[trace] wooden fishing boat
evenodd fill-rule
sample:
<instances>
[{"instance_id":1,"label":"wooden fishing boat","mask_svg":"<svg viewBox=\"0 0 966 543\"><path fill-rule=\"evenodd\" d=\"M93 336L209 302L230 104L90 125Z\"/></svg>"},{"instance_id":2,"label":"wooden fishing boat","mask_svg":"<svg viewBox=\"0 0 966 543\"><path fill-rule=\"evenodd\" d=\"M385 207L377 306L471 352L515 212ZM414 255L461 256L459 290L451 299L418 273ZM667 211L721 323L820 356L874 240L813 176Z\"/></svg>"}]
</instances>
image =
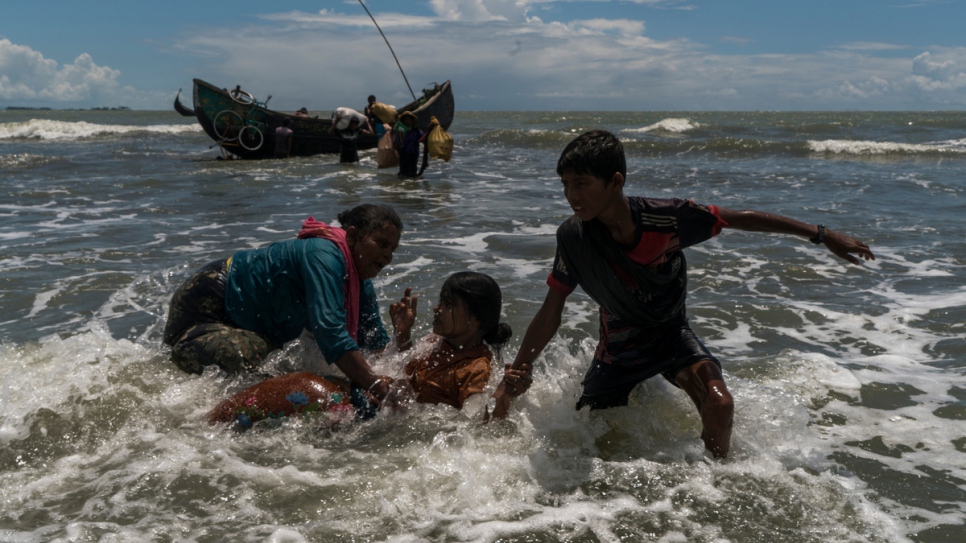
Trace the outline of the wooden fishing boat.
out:
<instances>
[{"instance_id":1,"label":"wooden fishing boat","mask_svg":"<svg viewBox=\"0 0 966 543\"><path fill-rule=\"evenodd\" d=\"M183 116L195 117L196 115L194 110L183 105L180 101L181 88L179 90L174 101L174 108L177 112Z\"/></svg>"},{"instance_id":2,"label":"wooden fishing boat","mask_svg":"<svg viewBox=\"0 0 966 543\"><path fill-rule=\"evenodd\" d=\"M222 89L199 79L194 79L193 99L194 113L203 129L225 152L239 158L250 159L274 158L274 132L287 118L294 133L290 156L308 156L325 153L340 153L340 136L328 133L332 122L330 118L307 117L272 110L267 107L270 96L263 102L259 102L249 93L237 86L233 90ZM419 127L425 130L429 125L431 117L435 117L443 128L448 128L453 119L454 101L450 81L439 85L435 84L414 101L396 110L400 113L410 111L417 115ZM379 140L376 136L360 134L356 143L360 150L375 148ZM175 109L183 114L191 109L180 105L176 96Z\"/></svg>"}]
</instances>

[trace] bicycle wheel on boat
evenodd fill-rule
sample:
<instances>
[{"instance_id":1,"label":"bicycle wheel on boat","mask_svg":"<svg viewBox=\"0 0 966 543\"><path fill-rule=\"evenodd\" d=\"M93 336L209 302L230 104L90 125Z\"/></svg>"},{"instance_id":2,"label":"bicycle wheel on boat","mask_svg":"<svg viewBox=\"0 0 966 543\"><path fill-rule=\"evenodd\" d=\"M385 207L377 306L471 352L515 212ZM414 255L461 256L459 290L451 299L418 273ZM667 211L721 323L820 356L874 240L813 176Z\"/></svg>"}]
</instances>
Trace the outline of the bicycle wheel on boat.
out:
<instances>
[{"instance_id":1,"label":"bicycle wheel on boat","mask_svg":"<svg viewBox=\"0 0 966 543\"><path fill-rule=\"evenodd\" d=\"M239 144L246 149L250 151L254 151L260 148L264 142L264 138L263 134L259 128L253 125L247 125L242 128L238 135Z\"/></svg>"},{"instance_id":2,"label":"bicycle wheel on boat","mask_svg":"<svg viewBox=\"0 0 966 543\"><path fill-rule=\"evenodd\" d=\"M255 100L252 94L240 89L240 87L237 87L228 92L231 98L237 102L244 105L249 105L254 104Z\"/></svg>"},{"instance_id":3,"label":"bicycle wheel on boat","mask_svg":"<svg viewBox=\"0 0 966 543\"><path fill-rule=\"evenodd\" d=\"M222 141L233 141L238 138L240 132L244 126L244 121L239 113L229 110L224 110L216 114L212 122L215 133Z\"/></svg>"}]
</instances>

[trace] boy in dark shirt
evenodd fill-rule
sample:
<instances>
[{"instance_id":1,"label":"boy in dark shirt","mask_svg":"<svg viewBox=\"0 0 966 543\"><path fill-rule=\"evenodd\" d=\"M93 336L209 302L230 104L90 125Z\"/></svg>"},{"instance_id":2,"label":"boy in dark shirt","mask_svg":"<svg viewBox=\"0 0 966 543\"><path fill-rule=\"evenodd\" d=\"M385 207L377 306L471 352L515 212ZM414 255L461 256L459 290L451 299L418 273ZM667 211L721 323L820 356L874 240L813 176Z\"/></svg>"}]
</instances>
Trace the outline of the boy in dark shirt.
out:
<instances>
[{"instance_id":1,"label":"boy in dark shirt","mask_svg":"<svg viewBox=\"0 0 966 543\"><path fill-rule=\"evenodd\" d=\"M875 258L867 245L844 234L777 215L755 211L734 211L714 206L704 206L689 200L626 197L623 192L627 167L621 142L607 131L591 131L575 139L564 149L557 166L567 200L575 214L557 230L557 254L547 283L549 288L545 301L530 324L514 362L495 393L494 418L505 417L512 399L530 388L532 364L558 330L566 298L578 285L600 305L600 341L583 383L583 393L577 405L598 409L626 405L631 390L640 382L659 374L687 392L699 411L703 423L702 440L715 457L726 457L730 444L734 402L723 380L720 363L690 330L685 307L687 276L683 248L708 240L726 228L797 235L826 246L834 254L856 264L860 262L851 252L869 261Z\"/></svg>"}]
</instances>

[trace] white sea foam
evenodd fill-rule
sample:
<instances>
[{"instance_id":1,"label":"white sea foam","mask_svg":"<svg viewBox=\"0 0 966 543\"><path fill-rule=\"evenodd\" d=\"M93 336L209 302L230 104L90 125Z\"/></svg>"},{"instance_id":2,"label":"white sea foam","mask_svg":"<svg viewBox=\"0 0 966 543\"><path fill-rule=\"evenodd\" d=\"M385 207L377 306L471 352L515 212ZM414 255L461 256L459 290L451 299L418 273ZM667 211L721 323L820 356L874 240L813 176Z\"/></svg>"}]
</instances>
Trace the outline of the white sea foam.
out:
<instances>
[{"instance_id":1,"label":"white sea foam","mask_svg":"<svg viewBox=\"0 0 966 543\"><path fill-rule=\"evenodd\" d=\"M4 232L0 234L0 240L12 240L26 238L31 236L31 234L27 232Z\"/></svg>"},{"instance_id":2,"label":"white sea foam","mask_svg":"<svg viewBox=\"0 0 966 543\"><path fill-rule=\"evenodd\" d=\"M91 123L82 121L74 122L35 119L23 122L0 123L0 140L28 139L47 140L75 140L101 136L124 135L139 133L177 134L202 132L201 126L196 124L154 125L143 126L133 125L111 125Z\"/></svg>"},{"instance_id":3,"label":"white sea foam","mask_svg":"<svg viewBox=\"0 0 966 543\"><path fill-rule=\"evenodd\" d=\"M849 155L876 155L899 154L939 154L943 153L958 154L966 153L966 147L960 142L956 144L951 142L939 143L918 144L887 142L840 140L826 140L822 141L810 140L807 143L809 150L816 153L825 153Z\"/></svg>"},{"instance_id":4,"label":"white sea foam","mask_svg":"<svg viewBox=\"0 0 966 543\"><path fill-rule=\"evenodd\" d=\"M623 130L624 132L633 133L663 132L676 133L682 133L690 131L700 127L700 124L685 118L666 118L656 123L640 128Z\"/></svg>"},{"instance_id":5,"label":"white sea foam","mask_svg":"<svg viewBox=\"0 0 966 543\"><path fill-rule=\"evenodd\" d=\"M41 166L58 159L29 153L0 155L0 168L32 168Z\"/></svg>"},{"instance_id":6,"label":"white sea foam","mask_svg":"<svg viewBox=\"0 0 966 543\"><path fill-rule=\"evenodd\" d=\"M555 156L502 144L485 151L469 146L449 170L430 170L426 180L402 181L387 173L338 166L332 157L286 161L205 163L157 157L147 164L113 159L118 145L89 145L94 155L81 183L62 184L24 168L14 168L12 197L0 207L5 225L0 271L12 278L0 301L7 313L0 327L0 458L9 467L0 473L0 541L231 539L249 541L330 541L348 539L401 542L518 540L795 541L902 542L935 526L950 534L966 520L963 496L962 364L962 238L954 207L962 183L942 179L950 166L868 169L844 160L799 172L800 158L707 163L687 158L664 170L659 161L635 159L634 167L683 172L679 181L653 174L646 190L676 195L687 187L722 195L722 206L749 199L780 212L803 207L875 233L878 261L846 267L824 248L782 237L732 232L689 250L690 322L720 360L737 408L732 453L726 461L710 461L702 447L700 417L686 394L658 376L637 387L625 408L591 412L573 409L596 344L598 306L579 290L568 299L559 333L536 363L534 388L514 404L508 422L480 425L478 403L462 411L428 404L329 433L312 417L266 421L244 435L206 423L205 415L218 401L260 379L256 376L186 375L175 368L160 337L172 292L206 258L277 239L308 214L324 219L356 202L384 201L396 206L408 226L395 261L375 279L383 310L411 284L424 296L414 335L428 332L432 304L444 276L458 269L481 269L497 277L504 294L504 318L515 330L503 360L513 356L546 291L556 225L569 214L553 174ZM272 355L266 370L334 372L305 338ZM858 206L841 192L857 176L907 205L879 208L867 192ZM400 376L402 356L370 358L378 371ZM761 183L707 183L722 168ZM954 194L937 206L923 188L941 185ZM828 180L798 204L798 189ZM113 222L96 222L134 210L139 216Z\"/></svg>"},{"instance_id":7,"label":"white sea foam","mask_svg":"<svg viewBox=\"0 0 966 543\"><path fill-rule=\"evenodd\" d=\"M330 503L327 515L310 513L319 506L306 503L310 520L295 527L263 521L262 538L318 540L333 530L399 541L449 540L489 541L525 533L592 534L605 541L617 537L626 518L663 519L662 539L721 540L729 531L730 519L713 513L725 502L760 509L759 517L781 516L788 508L803 508L810 521L799 528L803 538L813 530L831 539L904 541L900 527L861 497L865 484L835 473L825 455L830 448L883 431L874 411L836 401L819 410L847 417L850 426L827 429L810 425L817 413L811 402L832 390L854 398L864 382L889 380L890 371L851 371L829 356L790 352L765 363L771 368L755 377L727 377L737 405L733 458L726 463L707 463L699 437L700 422L686 394L657 378L634 391L628 408L593 413L573 410L583 372L595 348L595 340L583 333L578 340L555 339L537 363L535 387L515 405L509 424L479 426L476 412L458 412L444 406L419 406L405 416L385 417L334 436L318 436L309 420L287 419L239 437L200 422L216 401L252 380L226 380L212 371L198 378L179 373L161 352L115 337L100 323L123 312L124 298L145 306L133 287L108 302L87 331L64 338L53 336L33 347L0 348L0 439L5 443L44 439L30 428L60 432L63 424L103 429L95 447L52 460L41 475L32 468L6 472L0 499L17 510L33 510L66 483L91 504L123 519L135 510L146 526L124 528L107 523L76 522L65 529L78 535L102 530L133 539L147 530L169 534L219 526L220 519L269 516L283 502L311 494ZM905 418L889 425L888 444L924 442L929 448L941 448L950 424L930 415L928 406L898 413L936 426L924 434L916 422ZM185 481L211 489L226 499L200 502L208 520L201 524L178 516L175 502ZM571 303L565 316L568 326L592 319L593 304ZM898 358L852 357L853 364L895 369ZM832 330L862 329L864 324L827 312ZM432 265L431 259L417 259L400 268L394 281ZM909 460L887 459L890 469L913 470ZM940 403L946 396L935 385L926 389ZM17 531L17 537L29 541L46 539ZM909 374L895 375L896 382L909 382ZM399 371L379 362L380 371ZM313 370L325 371L328 365L315 363ZM550 504L540 497L552 493Z\"/></svg>"}]
</instances>

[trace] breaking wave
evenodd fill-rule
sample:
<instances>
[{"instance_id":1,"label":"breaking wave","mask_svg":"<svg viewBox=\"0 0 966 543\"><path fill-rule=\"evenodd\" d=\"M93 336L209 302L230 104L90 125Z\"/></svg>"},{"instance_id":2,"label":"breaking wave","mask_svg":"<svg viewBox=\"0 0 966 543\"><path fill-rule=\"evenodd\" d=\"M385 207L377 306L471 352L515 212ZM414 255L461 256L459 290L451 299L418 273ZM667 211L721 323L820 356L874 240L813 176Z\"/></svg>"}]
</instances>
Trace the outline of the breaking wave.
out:
<instances>
[{"instance_id":1,"label":"breaking wave","mask_svg":"<svg viewBox=\"0 0 966 543\"><path fill-rule=\"evenodd\" d=\"M841 140L829 140L819 141L809 140L807 144L810 152L844 155L874 156L891 155L942 155L946 154L959 155L966 155L966 139L942 142L917 144L907 143Z\"/></svg>"},{"instance_id":2,"label":"breaking wave","mask_svg":"<svg viewBox=\"0 0 966 543\"><path fill-rule=\"evenodd\" d=\"M667 118L655 123L641 128L629 129L625 129L624 132L631 133L648 133L655 132L678 133L688 132L700 127L700 124L685 118Z\"/></svg>"},{"instance_id":3,"label":"breaking wave","mask_svg":"<svg viewBox=\"0 0 966 543\"><path fill-rule=\"evenodd\" d=\"M7 140L21 140L68 141L99 137L123 135L142 133L167 134L198 133L203 129L197 124L147 125L149 126L99 124L80 121L76 122L36 119L23 122L0 123L0 141Z\"/></svg>"}]
</instances>

